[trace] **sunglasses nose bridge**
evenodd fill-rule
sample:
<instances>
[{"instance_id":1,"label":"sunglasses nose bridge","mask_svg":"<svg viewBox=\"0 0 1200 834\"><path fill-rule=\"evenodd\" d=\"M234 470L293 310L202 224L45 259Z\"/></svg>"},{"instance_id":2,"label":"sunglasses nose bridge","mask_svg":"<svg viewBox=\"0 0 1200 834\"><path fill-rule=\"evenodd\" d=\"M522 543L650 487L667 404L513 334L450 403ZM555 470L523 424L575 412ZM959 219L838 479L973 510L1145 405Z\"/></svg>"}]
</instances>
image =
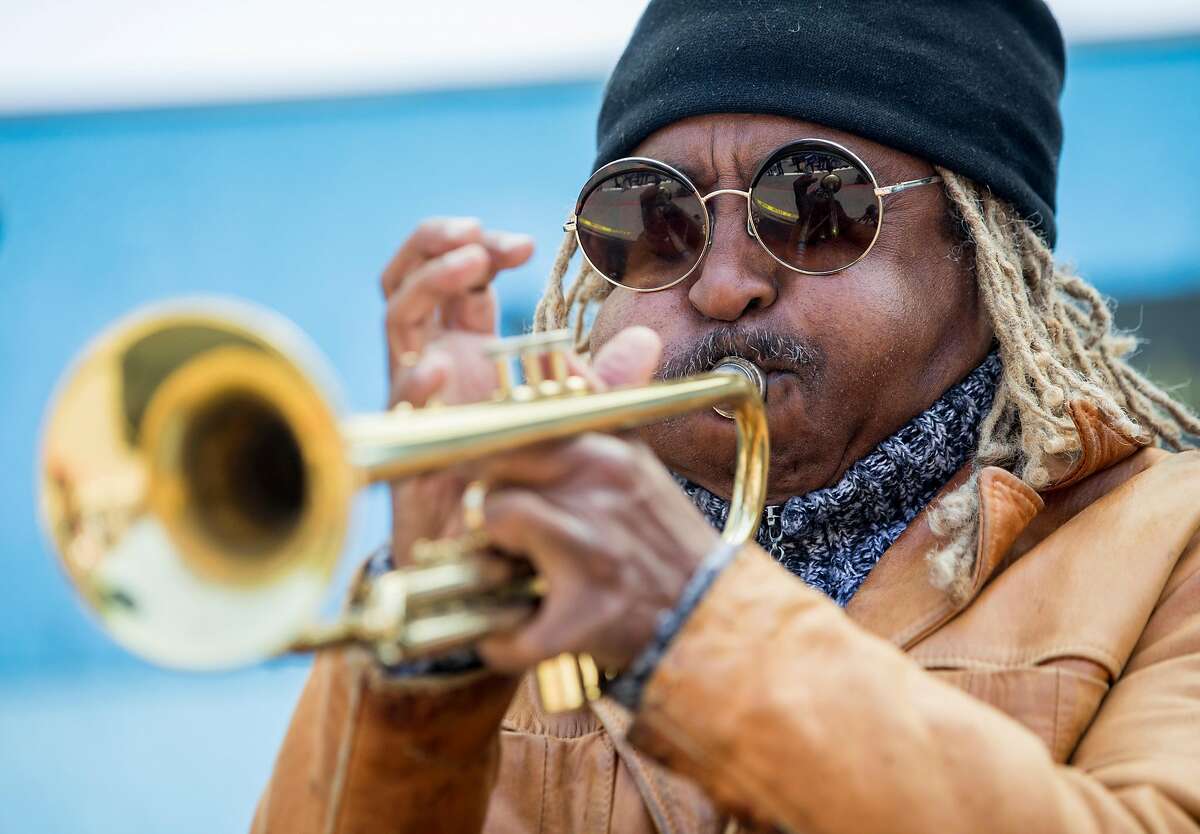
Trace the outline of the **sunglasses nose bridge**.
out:
<instances>
[{"instance_id":1,"label":"sunglasses nose bridge","mask_svg":"<svg viewBox=\"0 0 1200 834\"><path fill-rule=\"evenodd\" d=\"M709 200L717 196L725 194L737 195L749 201L750 193L747 191L736 189L718 189L700 197L701 202L707 206Z\"/></svg>"},{"instance_id":2,"label":"sunglasses nose bridge","mask_svg":"<svg viewBox=\"0 0 1200 834\"><path fill-rule=\"evenodd\" d=\"M711 209L708 201L717 196L727 194L742 197L746 202L746 230L748 235L753 238L757 238L750 216L751 201L751 195L749 191L737 189L728 188L726 189L719 189L700 196L700 200L702 204L709 213L711 218ZM710 233L706 248L711 245L712 237Z\"/></svg>"}]
</instances>

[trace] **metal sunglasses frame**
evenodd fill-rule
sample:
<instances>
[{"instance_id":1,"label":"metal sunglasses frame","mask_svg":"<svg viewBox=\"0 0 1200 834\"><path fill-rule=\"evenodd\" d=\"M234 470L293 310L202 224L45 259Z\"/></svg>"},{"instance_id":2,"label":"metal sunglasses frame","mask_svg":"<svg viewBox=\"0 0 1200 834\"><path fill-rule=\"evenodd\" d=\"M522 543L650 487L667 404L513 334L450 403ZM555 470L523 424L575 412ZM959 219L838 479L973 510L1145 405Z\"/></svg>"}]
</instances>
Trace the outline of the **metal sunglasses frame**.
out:
<instances>
[{"instance_id":1,"label":"metal sunglasses frame","mask_svg":"<svg viewBox=\"0 0 1200 834\"><path fill-rule=\"evenodd\" d=\"M712 244L713 217L707 201L725 193L746 198L747 218L747 233L758 242L771 258L786 268L799 274L819 276L836 274L855 265L869 254L878 239L884 220L883 197L942 181L938 174L881 187L871 167L855 153L839 143L824 139L808 138L789 142L766 155L751 178L749 190L719 189L703 195L687 176L667 163L647 157L625 157L606 164L593 173L579 193L575 209L563 224L563 231L574 232L579 250L590 267L613 285L636 292L645 293L668 289L685 280L700 266ZM875 235L861 254L851 262L836 269L819 271L802 269L786 262L774 254L761 238L754 223L751 196L754 187L769 164L785 153L804 148L829 152L843 157L867 175L872 186L878 211ZM705 210L705 247L699 258L684 274L665 285L651 288L636 288L616 281L597 268L588 255L579 236L578 219L584 202L597 187L621 168L635 169L639 167L648 167L669 175L689 187Z\"/></svg>"}]
</instances>

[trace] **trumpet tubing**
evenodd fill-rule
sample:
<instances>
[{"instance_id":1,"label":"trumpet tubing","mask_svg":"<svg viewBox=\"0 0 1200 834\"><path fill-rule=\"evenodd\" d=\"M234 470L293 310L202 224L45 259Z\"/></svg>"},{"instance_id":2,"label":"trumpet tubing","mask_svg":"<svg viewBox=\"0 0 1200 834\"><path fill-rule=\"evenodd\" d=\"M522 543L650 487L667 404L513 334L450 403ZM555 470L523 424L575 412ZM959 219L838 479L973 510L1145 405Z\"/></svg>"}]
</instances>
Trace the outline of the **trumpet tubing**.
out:
<instances>
[{"instance_id":1,"label":"trumpet tubing","mask_svg":"<svg viewBox=\"0 0 1200 834\"><path fill-rule=\"evenodd\" d=\"M768 445L759 370L735 358L713 372L675 381L597 392L567 373L561 334L542 334L497 341L492 351L502 385L491 402L339 417L327 392L332 378L319 354L296 328L276 315L241 302L196 300L142 310L107 330L84 352L61 382L44 424L40 493L43 521L68 576L105 629L126 648L161 665L203 669L244 665L284 651L358 642L390 660L464 644L527 613L537 594L535 578L496 578L470 548L448 543L431 559L378 576L340 619L322 626L316 617L343 549L353 495L368 483L402 478L540 442L595 431L623 431L690 411L718 406L734 418L739 441L731 517L722 535L739 543L754 534L765 494ZM525 368L525 382L513 385L512 364Z\"/></svg>"}]
</instances>

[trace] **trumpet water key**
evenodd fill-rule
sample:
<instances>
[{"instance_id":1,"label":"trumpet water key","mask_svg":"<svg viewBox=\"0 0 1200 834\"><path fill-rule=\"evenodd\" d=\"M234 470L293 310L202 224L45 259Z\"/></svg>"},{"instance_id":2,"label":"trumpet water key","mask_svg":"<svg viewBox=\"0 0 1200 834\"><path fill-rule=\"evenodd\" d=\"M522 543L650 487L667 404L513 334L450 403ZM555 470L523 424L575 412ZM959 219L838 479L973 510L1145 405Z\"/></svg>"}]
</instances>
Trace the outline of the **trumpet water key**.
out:
<instances>
[{"instance_id":1,"label":"trumpet water key","mask_svg":"<svg viewBox=\"0 0 1200 834\"><path fill-rule=\"evenodd\" d=\"M103 627L125 648L158 664L195 669L218 669L253 663L283 652L361 643L387 662L438 654L521 622L542 592L538 578L487 556L473 537L420 543L401 567L361 580L343 613L330 623L317 620L342 552L354 492L368 484L429 472L534 443L588 432L628 430L693 410L716 407L735 421L738 444L735 487L724 539L742 543L756 530L765 496L768 446L761 373L753 364L731 357L709 373L672 381L597 392L568 370L566 333L542 333L496 341L491 350L501 384L492 399L482 403L407 409L339 418L327 393L331 377L318 353L292 324L269 312L239 301L193 300L141 310L102 333L65 375L44 421L39 500L45 526L68 576ZM548 660L538 671L539 689L548 710L571 709L599 691L599 672L587 657Z\"/></svg>"}]
</instances>

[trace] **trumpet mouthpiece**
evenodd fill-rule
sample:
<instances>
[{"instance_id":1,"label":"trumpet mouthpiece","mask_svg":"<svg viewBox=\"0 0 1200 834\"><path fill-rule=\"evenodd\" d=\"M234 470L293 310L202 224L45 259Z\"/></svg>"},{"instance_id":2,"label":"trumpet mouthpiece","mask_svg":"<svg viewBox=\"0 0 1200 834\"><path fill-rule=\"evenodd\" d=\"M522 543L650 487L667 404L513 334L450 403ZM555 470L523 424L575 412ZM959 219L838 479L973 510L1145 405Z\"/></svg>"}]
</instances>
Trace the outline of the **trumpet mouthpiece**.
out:
<instances>
[{"instance_id":1,"label":"trumpet mouthpiece","mask_svg":"<svg viewBox=\"0 0 1200 834\"><path fill-rule=\"evenodd\" d=\"M756 387L760 396L765 402L767 394L766 378L761 369L751 362L740 357L732 356L723 359L713 368L714 372L721 372L741 375L750 380ZM721 405L715 405L713 410L721 416L729 419L733 419L733 412Z\"/></svg>"}]
</instances>

